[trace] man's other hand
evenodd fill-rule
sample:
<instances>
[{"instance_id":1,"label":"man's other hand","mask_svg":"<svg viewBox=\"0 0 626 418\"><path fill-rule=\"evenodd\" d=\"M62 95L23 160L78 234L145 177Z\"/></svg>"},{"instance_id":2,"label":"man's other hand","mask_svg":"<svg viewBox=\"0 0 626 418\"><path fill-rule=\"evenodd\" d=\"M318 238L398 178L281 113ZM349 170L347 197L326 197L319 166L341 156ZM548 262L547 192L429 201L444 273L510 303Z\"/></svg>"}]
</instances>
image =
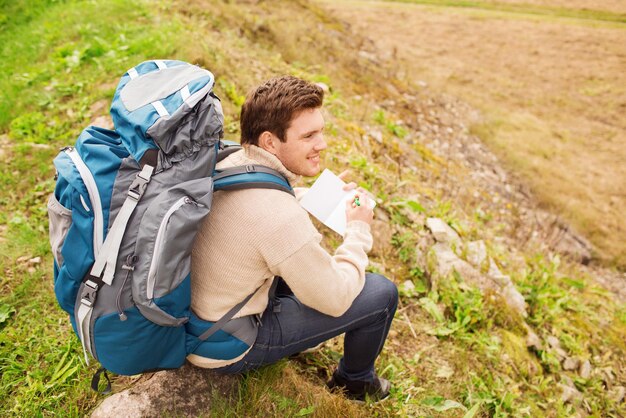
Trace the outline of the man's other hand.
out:
<instances>
[{"instance_id":1,"label":"man's other hand","mask_svg":"<svg viewBox=\"0 0 626 418\"><path fill-rule=\"evenodd\" d=\"M355 220L359 220L371 225L373 218L373 208L370 206L368 193L363 189L359 188L354 198L346 202L346 219L348 223Z\"/></svg>"}]
</instances>

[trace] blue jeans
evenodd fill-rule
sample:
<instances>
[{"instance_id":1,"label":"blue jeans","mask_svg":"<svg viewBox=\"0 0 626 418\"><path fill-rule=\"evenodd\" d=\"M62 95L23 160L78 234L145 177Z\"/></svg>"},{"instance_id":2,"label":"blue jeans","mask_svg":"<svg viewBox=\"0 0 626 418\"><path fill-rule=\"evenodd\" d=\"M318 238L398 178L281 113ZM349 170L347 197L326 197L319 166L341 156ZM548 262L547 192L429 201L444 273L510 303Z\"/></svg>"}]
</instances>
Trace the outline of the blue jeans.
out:
<instances>
[{"instance_id":1,"label":"blue jeans","mask_svg":"<svg viewBox=\"0 0 626 418\"><path fill-rule=\"evenodd\" d=\"M374 371L374 364L384 345L398 302L398 292L395 284L379 274L367 273L364 288L354 301L349 309L340 317L329 316L303 305L288 289L283 282L278 288L274 300L270 299L268 306L262 315L257 338L251 350L239 362L214 370L227 374L238 373L269 364L317 345L345 332L344 355L339 364L338 373L347 380L372 381L376 375Z\"/></svg>"}]
</instances>

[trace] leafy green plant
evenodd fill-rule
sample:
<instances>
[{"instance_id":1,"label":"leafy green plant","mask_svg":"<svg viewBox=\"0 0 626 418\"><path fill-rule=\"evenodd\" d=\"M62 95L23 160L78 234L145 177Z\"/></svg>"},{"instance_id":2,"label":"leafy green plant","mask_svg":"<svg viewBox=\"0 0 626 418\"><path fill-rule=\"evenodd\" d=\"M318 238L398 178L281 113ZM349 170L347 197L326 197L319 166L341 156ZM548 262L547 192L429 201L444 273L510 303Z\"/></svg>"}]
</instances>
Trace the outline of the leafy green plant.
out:
<instances>
[{"instance_id":1,"label":"leafy green plant","mask_svg":"<svg viewBox=\"0 0 626 418\"><path fill-rule=\"evenodd\" d=\"M403 138L407 136L408 130L404 127L388 118L386 114L383 109L379 109L374 112L373 117L374 121L385 127L389 133L399 138Z\"/></svg>"},{"instance_id":2,"label":"leafy green plant","mask_svg":"<svg viewBox=\"0 0 626 418\"><path fill-rule=\"evenodd\" d=\"M392 245L398 249L398 256L401 261L405 263L409 262L413 262L415 255L416 236L412 233L408 232L400 235L395 233L391 240Z\"/></svg>"}]
</instances>

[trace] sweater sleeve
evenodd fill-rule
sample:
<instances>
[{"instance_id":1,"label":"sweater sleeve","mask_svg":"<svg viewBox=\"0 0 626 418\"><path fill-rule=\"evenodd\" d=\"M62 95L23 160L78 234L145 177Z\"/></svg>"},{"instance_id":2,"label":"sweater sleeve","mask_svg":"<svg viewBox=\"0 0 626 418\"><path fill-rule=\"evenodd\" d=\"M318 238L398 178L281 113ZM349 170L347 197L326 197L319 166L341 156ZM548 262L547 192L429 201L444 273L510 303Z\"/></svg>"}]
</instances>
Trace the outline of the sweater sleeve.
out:
<instances>
[{"instance_id":1,"label":"sweater sleeve","mask_svg":"<svg viewBox=\"0 0 626 418\"><path fill-rule=\"evenodd\" d=\"M327 315L338 317L347 311L363 288L365 277L365 272L368 262L367 252L372 248L372 238L369 225L360 221L351 221L347 226L343 243L336 250L333 256L327 253L320 245L321 238L319 234L284 260L270 268L273 273L282 277L290 287L296 296L302 303Z\"/></svg>"}]
</instances>

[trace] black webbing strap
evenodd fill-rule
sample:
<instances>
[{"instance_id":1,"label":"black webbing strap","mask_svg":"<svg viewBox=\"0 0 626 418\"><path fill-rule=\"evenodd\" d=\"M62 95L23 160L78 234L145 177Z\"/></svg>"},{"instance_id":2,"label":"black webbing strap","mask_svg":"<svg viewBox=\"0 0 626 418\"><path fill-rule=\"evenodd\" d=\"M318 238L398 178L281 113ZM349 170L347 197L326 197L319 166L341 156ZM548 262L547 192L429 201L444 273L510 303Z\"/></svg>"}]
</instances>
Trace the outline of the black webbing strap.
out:
<instances>
[{"instance_id":1,"label":"black webbing strap","mask_svg":"<svg viewBox=\"0 0 626 418\"><path fill-rule=\"evenodd\" d=\"M269 290L268 295L269 299L274 299L276 296L276 292L279 282L281 279L279 276L275 276L273 280L272 284Z\"/></svg>"},{"instance_id":2,"label":"black webbing strap","mask_svg":"<svg viewBox=\"0 0 626 418\"><path fill-rule=\"evenodd\" d=\"M276 313L280 312L281 308L280 302L277 298L276 295L276 291L280 280L282 280L279 276L275 276L273 280L272 284L268 293L268 297L271 302L273 312Z\"/></svg>"},{"instance_id":3,"label":"black webbing strap","mask_svg":"<svg viewBox=\"0 0 626 418\"><path fill-rule=\"evenodd\" d=\"M106 370L103 366L93 375L91 382L91 389L99 393L103 394L107 394L111 392L111 382ZM102 373L103 373L107 383L106 387L100 392L99 387L100 380Z\"/></svg>"}]
</instances>

